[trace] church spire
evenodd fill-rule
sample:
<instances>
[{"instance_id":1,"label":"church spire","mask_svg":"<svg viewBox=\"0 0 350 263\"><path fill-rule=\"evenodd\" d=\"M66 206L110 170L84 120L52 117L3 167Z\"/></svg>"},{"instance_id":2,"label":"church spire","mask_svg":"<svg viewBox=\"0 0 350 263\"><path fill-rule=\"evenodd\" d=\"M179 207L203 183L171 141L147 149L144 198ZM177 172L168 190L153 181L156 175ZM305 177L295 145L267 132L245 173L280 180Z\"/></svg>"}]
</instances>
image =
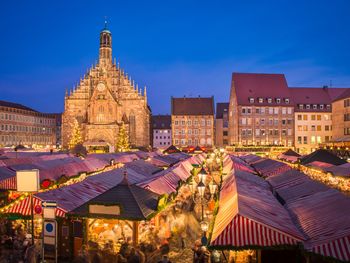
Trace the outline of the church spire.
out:
<instances>
[{"instance_id":1,"label":"church spire","mask_svg":"<svg viewBox=\"0 0 350 263\"><path fill-rule=\"evenodd\" d=\"M100 33L100 40L99 59L99 64L104 65L111 65L112 63L112 35L110 31L108 30L107 26L107 22L105 19L105 23L104 28Z\"/></svg>"}]
</instances>

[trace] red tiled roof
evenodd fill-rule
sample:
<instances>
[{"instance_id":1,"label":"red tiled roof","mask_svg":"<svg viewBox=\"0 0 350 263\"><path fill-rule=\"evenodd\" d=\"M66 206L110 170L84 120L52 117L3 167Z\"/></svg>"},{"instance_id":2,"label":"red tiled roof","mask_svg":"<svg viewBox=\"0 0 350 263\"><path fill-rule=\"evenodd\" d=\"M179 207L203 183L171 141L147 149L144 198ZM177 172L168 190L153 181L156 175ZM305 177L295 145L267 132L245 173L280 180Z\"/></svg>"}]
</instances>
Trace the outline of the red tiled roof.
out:
<instances>
[{"instance_id":1,"label":"red tiled roof","mask_svg":"<svg viewBox=\"0 0 350 263\"><path fill-rule=\"evenodd\" d=\"M38 112L37 111L21 104L5 101L0 100L0 106L2 106L6 107L20 109L34 112Z\"/></svg>"},{"instance_id":2,"label":"red tiled roof","mask_svg":"<svg viewBox=\"0 0 350 263\"><path fill-rule=\"evenodd\" d=\"M342 93L337 95L338 96L334 96L332 100L335 101L347 98L350 98L350 88L344 88Z\"/></svg>"},{"instance_id":3,"label":"red tiled roof","mask_svg":"<svg viewBox=\"0 0 350 263\"><path fill-rule=\"evenodd\" d=\"M229 107L229 103L217 103L216 106L216 119L221 119L223 118L223 114L224 112L228 112Z\"/></svg>"},{"instance_id":4,"label":"red tiled roof","mask_svg":"<svg viewBox=\"0 0 350 263\"><path fill-rule=\"evenodd\" d=\"M152 117L152 128L155 129L171 129L171 116L169 115L155 115L153 116Z\"/></svg>"},{"instance_id":5,"label":"red tiled roof","mask_svg":"<svg viewBox=\"0 0 350 263\"><path fill-rule=\"evenodd\" d=\"M284 74L273 74L251 73L232 73L232 88L235 88L237 97L237 101L239 105L259 105L263 106L274 105L287 105L283 99L287 97L290 101L289 104L293 105L292 100ZM258 103L258 98L264 98L263 103ZM281 103L279 104L276 103L276 98L281 98ZM268 97L272 98L272 103L268 103L267 100ZM250 103L248 98L254 98L254 103Z\"/></svg>"},{"instance_id":6,"label":"red tiled roof","mask_svg":"<svg viewBox=\"0 0 350 263\"><path fill-rule=\"evenodd\" d=\"M213 97L205 98L198 97L194 98L189 98L185 97L181 98L174 98L172 97L171 99L172 115L214 115L214 99Z\"/></svg>"},{"instance_id":7,"label":"red tiled roof","mask_svg":"<svg viewBox=\"0 0 350 263\"><path fill-rule=\"evenodd\" d=\"M331 99L328 92L326 88L311 88L295 87L291 87L290 90L292 96L295 104L329 104L331 103Z\"/></svg>"}]
</instances>

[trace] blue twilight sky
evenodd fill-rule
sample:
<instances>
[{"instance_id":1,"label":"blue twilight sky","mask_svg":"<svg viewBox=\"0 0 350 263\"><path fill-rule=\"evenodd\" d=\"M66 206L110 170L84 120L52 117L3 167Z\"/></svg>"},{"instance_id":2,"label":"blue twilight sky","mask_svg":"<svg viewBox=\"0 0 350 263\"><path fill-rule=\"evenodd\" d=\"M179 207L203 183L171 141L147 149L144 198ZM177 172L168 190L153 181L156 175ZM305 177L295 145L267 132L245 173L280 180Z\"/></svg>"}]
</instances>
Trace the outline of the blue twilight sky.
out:
<instances>
[{"instance_id":1,"label":"blue twilight sky","mask_svg":"<svg viewBox=\"0 0 350 263\"><path fill-rule=\"evenodd\" d=\"M113 55L118 58L123 68L142 86L147 85L150 105L154 114L170 113L170 96L215 96L216 102L228 101L231 75L233 71L242 72L285 73L289 86L318 86L327 85L332 81L333 86L350 87L350 0L288 0L266 1L262 0L200 1L134 1L130 0L116 1L77 1L34 1L2 1L0 5L0 99L18 102L45 112L57 112L63 110L64 89L73 87L98 57L99 31L103 28L104 16L108 16L109 26L113 36Z\"/></svg>"}]
</instances>

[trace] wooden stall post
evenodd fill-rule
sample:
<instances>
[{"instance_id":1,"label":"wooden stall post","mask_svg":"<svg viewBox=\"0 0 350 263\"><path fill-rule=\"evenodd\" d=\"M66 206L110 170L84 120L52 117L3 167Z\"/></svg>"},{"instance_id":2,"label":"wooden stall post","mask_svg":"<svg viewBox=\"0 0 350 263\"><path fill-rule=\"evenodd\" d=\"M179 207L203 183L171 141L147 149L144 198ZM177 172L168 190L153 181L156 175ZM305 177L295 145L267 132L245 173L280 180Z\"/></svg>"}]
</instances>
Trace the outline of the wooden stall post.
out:
<instances>
[{"instance_id":1,"label":"wooden stall post","mask_svg":"<svg viewBox=\"0 0 350 263\"><path fill-rule=\"evenodd\" d=\"M257 263L261 263L262 261L261 253L262 255L261 250L262 249L258 249L257 252Z\"/></svg>"},{"instance_id":2,"label":"wooden stall post","mask_svg":"<svg viewBox=\"0 0 350 263\"><path fill-rule=\"evenodd\" d=\"M136 247L138 245L139 231L138 229L139 223L138 221L133 221L133 245Z\"/></svg>"}]
</instances>

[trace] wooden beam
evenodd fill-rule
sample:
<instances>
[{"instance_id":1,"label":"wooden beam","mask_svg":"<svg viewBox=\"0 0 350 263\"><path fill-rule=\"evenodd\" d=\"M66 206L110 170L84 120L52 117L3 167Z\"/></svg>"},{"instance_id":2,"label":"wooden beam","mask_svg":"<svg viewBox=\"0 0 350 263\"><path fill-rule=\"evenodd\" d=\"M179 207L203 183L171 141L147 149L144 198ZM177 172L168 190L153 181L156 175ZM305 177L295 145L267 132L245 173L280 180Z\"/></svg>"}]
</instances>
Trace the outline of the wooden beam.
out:
<instances>
[{"instance_id":1,"label":"wooden beam","mask_svg":"<svg viewBox=\"0 0 350 263\"><path fill-rule=\"evenodd\" d=\"M133 221L133 245L136 247L138 245L139 231L138 229L139 223L138 221Z\"/></svg>"}]
</instances>

